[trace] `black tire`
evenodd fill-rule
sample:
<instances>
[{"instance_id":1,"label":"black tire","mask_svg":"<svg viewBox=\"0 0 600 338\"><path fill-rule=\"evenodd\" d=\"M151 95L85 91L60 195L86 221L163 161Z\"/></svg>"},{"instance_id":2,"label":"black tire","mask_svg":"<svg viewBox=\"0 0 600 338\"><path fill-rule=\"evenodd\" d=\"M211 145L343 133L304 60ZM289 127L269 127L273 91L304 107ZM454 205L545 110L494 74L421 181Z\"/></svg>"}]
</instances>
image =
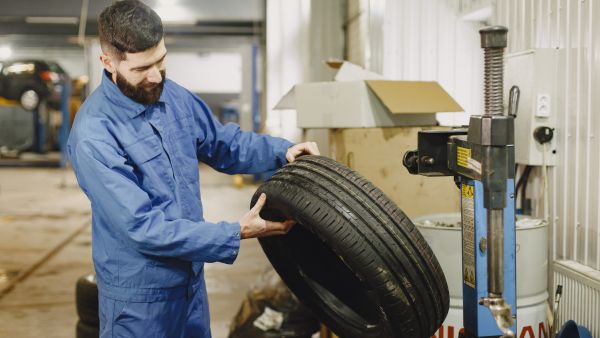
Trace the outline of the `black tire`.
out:
<instances>
[{"instance_id":1,"label":"black tire","mask_svg":"<svg viewBox=\"0 0 600 338\"><path fill-rule=\"evenodd\" d=\"M89 275L83 276L76 282L76 304L77 312L81 322L93 326L99 326L98 301L98 291L94 273Z\"/></svg>"},{"instance_id":2,"label":"black tire","mask_svg":"<svg viewBox=\"0 0 600 338\"><path fill-rule=\"evenodd\" d=\"M316 316L340 337L383 337L430 338L447 316L449 305L448 287L440 265L424 239L413 224L398 207L377 188L354 171L328 158L317 156L304 156L283 167L258 189L252 199L251 206L255 203L260 193L267 193L267 202L261 213L262 218L273 220L294 219L299 222L287 235L261 238L260 243L270 261L283 280L302 302L314 312Z\"/></svg>"},{"instance_id":3,"label":"black tire","mask_svg":"<svg viewBox=\"0 0 600 338\"><path fill-rule=\"evenodd\" d=\"M76 338L98 338L99 336L99 328L100 327L87 324L81 321L78 321L76 327Z\"/></svg>"}]
</instances>

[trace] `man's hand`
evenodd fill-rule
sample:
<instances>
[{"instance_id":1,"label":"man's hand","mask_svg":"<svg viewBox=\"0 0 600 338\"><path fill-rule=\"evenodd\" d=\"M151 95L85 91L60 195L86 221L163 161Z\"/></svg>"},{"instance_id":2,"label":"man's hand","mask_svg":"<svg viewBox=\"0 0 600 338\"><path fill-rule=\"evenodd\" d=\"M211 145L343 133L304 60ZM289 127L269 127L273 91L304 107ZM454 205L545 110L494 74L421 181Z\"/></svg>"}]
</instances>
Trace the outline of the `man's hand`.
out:
<instances>
[{"instance_id":1,"label":"man's hand","mask_svg":"<svg viewBox=\"0 0 600 338\"><path fill-rule=\"evenodd\" d=\"M241 229L240 234L242 239L286 234L297 221L292 220L287 220L283 222L275 222L262 219L259 214L266 201L266 195L263 193L249 212L243 216L240 221Z\"/></svg>"},{"instance_id":2,"label":"man's hand","mask_svg":"<svg viewBox=\"0 0 600 338\"><path fill-rule=\"evenodd\" d=\"M303 142L305 143L300 143L293 146L289 148L286 154L286 158L289 163L293 162L298 156L302 154L315 155L320 155L320 153L316 142Z\"/></svg>"}]
</instances>

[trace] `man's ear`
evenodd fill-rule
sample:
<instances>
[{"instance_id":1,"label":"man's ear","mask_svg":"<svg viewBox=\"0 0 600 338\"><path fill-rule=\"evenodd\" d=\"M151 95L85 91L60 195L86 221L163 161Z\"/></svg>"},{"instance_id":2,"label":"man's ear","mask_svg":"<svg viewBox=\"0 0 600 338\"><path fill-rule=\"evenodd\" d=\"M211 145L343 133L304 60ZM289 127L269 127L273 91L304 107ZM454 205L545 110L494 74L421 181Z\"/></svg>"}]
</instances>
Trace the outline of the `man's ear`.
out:
<instances>
[{"instance_id":1,"label":"man's ear","mask_svg":"<svg viewBox=\"0 0 600 338\"><path fill-rule=\"evenodd\" d=\"M101 54L100 56L100 60L104 67L106 71L112 74L114 74L116 70L116 66L110 57L106 54Z\"/></svg>"}]
</instances>

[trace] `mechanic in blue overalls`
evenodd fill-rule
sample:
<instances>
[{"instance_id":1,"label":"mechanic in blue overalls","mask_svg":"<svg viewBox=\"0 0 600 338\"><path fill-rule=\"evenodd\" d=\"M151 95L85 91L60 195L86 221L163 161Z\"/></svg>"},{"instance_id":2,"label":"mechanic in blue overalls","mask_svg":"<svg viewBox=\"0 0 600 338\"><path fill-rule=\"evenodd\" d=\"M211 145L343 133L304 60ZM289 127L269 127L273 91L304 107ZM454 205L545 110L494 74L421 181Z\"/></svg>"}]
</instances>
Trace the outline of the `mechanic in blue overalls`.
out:
<instances>
[{"instance_id":1,"label":"mechanic in blue overalls","mask_svg":"<svg viewBox=\"0 0 600 338\"><path fill-rule=\"evenodd\" d=\"M93 253L99 291L100 337L210 337L210 323L203 269L204 262L233 263L238 253L241 239L287 233L295 221L273 222L262 220L258 214L267 197L263 195L252 209L236 223L211 223L204 221L200 197L198 162L202 161L219 171L227 173L258 173L276 169L304 153L318 154L317 144L310 142L295 145L283 139L242 131L234 124L222 125L216 121L204 102L184 88L165 78L165 47L161 20L153 10L138 1L119 1L104 10L99 17L99 33L102 51L100 59L105 69L101 85L87 99L78 113L68 143L68 149L79 184L91 201Z\"/></svg>"}]
</instances>

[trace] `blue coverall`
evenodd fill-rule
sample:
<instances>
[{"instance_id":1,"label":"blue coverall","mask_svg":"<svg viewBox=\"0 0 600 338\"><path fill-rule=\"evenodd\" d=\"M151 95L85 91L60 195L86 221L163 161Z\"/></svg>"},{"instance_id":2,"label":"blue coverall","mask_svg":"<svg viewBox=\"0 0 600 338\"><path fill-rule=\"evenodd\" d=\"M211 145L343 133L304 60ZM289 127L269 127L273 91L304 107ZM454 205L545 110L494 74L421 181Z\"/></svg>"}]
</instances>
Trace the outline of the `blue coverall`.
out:
<instances>
[{"instance_id":1,"label":"blue coverall","mask_svg":"<svg viewBox=\"0 0 600 338\"><path fill-rule=\"evenodd\" d=\"M92 213L92 250L99 291L100 337L210 337L210 325L203 271L204 262L232 263L237 258L240 242L240 223L211 223L204 221L200 195L198 162L202 161L219 171L227 173L256 173L277 169L286 163L285 154L291 143L283 139L241 131L236 124L221 125L212 115L206 104L193 94L170 80L166 80L159 102L146 107L124 96L105 71L102 83L86 100L77 115L68 143L68 151L80 186L91 201Z\"/></svg>"}]
</instances>

